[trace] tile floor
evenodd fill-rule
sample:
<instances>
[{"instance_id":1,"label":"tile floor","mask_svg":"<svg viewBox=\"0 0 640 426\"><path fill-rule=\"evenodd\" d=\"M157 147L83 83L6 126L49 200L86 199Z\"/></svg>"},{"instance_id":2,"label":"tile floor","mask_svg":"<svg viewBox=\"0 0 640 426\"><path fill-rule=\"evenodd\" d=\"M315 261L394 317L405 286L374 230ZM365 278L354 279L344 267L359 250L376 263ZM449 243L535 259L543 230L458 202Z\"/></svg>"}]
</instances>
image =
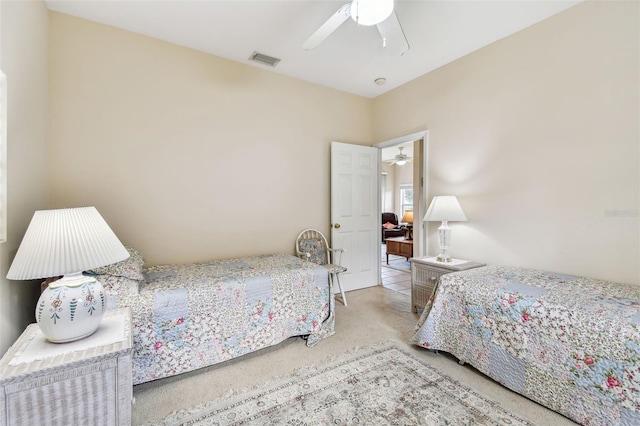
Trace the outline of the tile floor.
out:
<instances>
[{"instance_id":1,"label":"tile floor","mask_svg":"<svg viewBox=\"0 0 640 426\"><path fill-rule=\"evenodd\" d=\"M410 296L411 292L411 275L409 271L403 271L387 267L386 260L386 248L384 244L381 244L381 251L382 267L381 269L382 283L384 287ZM405 258L391 255L388 259L393 260L397 260L402 259L408 263Z\"/></svg>"}]
</instances>

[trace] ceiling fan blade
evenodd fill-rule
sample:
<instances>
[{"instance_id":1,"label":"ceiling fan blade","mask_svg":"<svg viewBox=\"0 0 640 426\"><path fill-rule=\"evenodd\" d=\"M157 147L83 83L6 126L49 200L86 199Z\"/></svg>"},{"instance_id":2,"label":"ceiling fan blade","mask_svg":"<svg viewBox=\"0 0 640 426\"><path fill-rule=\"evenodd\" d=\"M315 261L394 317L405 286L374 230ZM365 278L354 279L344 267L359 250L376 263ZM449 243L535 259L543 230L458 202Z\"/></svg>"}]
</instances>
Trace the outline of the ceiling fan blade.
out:
<instances>
[{"instance_id":1,"label":"ceiling fan blade","mask_svg":"<svg viewBox=\"0 0 640 426\"><path fill-rule=\"evenodd\" d=\"M409 45L403 30L397 17L394 10L386 20L378 24L377 23L377 28L383 40L383 46L395 54L401 56L409 50Z\"/></svg>"},{"instance_id":2,"label":"ceiling fan blade","mask_svg":"<svg viewBox=\"0 0 640 426\"><path fill-rule=\"evenodd\" d=\"M350 3L344 5L321 26L303 43L302 47L306 50L310 50L316 48L321 43L339 27L350 17Z\"/></svg>"}]
</instances>

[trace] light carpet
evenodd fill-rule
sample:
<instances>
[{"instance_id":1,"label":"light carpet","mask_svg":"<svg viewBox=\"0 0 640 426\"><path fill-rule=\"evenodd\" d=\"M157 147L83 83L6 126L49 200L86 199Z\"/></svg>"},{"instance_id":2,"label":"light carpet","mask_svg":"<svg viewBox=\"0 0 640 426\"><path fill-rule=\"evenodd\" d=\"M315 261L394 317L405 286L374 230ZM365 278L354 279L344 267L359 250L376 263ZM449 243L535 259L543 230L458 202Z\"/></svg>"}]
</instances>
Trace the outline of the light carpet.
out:
<instances>
[{"instance_id":1,"label":"light carpet","mask_svg":"<svg viewBox=\"0 0 640 426\"><path fill-rule=\"evenodd\" d=\"M202 404L194 408L177 412L154 424L175 425L311 425L345 424L408 425L533 425L529 421L504 409L500 404L479 394L431 366L407 353L391 341L337 356L333 360L301 369L289 376L273 380L251 390Z\"/></svg>"}]
</instances>

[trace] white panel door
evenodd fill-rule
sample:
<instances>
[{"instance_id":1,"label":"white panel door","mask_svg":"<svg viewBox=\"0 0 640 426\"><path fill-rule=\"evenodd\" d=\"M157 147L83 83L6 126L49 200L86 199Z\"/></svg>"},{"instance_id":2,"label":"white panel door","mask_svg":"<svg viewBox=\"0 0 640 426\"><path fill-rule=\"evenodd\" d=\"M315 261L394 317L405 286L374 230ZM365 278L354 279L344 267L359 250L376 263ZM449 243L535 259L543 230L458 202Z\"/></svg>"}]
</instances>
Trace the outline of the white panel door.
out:
<instances>
[{"instance_id":1,"label":"white panel door","mask_svg":"<svg viewBox=\"0 0 640 426\"><path fill-rule=\"evenodd\" d=\"M345 249L342 264L348 268L346 273L340 274L340 280L345 291L353 290L377 285L379 281L380 244L378 240L380 227L378 193L379 161L379 149L371 147L335 142L331 143L331 247Z\"/></svg>"}]
</instances>

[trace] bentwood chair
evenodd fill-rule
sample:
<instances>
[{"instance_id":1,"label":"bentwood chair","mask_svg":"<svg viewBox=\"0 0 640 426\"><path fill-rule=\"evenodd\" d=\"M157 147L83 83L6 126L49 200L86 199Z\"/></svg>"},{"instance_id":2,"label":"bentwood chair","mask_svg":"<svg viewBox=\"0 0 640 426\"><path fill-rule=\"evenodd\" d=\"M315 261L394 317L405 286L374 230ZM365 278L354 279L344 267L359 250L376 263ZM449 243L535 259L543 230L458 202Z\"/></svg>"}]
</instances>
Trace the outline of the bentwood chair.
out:
<instances>
[{"instance_id":1,"label":"bentwood chair","mask_svg":"<svg viewBox=\"0 0 640 426\"><path fill-rule=\"evenodd\" d=\"M320 231L313 229L304 229L298 236L296 240L296 252L299 257L325 267L329 272L330 278L333 284L337 283L339 289L341 294L343 305L347 306L346 297L339 279L339 274L348 270L341 265L341 256L344 251L343 249L336 249L330 248L325 237Z\"/></svg>"}]
</instances>

